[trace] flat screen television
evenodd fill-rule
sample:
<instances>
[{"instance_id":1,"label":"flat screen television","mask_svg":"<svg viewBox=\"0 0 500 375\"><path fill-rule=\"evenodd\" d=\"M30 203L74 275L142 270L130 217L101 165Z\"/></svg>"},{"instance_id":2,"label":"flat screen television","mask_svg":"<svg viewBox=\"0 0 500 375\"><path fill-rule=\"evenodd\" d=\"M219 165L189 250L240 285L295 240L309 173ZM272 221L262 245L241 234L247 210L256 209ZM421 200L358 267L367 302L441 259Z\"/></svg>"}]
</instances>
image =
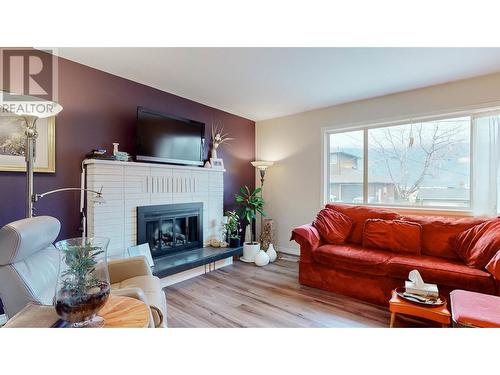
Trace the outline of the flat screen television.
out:
<instances>
[{"instance_id":1,"label":"flat screen television","mask_svg":"<svg viewBox=\"0 0 500 375\"><path fill-rule=\"evenodd\" d=\"M142 107L138 107L137 112L137 160L186 165L197 165L202 166L203 162L205 131L205 124L200 122L181 118L147 109Z\"/></svg>"}]
</instances>

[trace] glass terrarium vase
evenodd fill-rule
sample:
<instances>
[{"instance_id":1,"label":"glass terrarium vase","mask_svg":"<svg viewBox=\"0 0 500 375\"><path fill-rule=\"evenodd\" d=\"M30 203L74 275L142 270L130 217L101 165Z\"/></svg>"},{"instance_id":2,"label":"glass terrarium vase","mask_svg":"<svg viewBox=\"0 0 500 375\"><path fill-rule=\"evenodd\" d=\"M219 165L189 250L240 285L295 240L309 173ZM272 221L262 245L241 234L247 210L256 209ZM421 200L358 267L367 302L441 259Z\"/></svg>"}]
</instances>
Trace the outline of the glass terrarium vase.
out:
<instances>
[{"instance_id":1,"label":"glass terrarium vase","mask_svg":"<svg viewBox=\"0 0 500 375\"><path fill-rule=\"evenodd\" d=\"M107 264L107 250L109 239L96 237L81 237L59 241L55 245L59 251L60 257L59 271L55 296L55 310L62 320L71 322L73 327L99 326L104 324L104 320L96 315L106 302L110 292L110 282Z\"/></svg>"}]
</instances>

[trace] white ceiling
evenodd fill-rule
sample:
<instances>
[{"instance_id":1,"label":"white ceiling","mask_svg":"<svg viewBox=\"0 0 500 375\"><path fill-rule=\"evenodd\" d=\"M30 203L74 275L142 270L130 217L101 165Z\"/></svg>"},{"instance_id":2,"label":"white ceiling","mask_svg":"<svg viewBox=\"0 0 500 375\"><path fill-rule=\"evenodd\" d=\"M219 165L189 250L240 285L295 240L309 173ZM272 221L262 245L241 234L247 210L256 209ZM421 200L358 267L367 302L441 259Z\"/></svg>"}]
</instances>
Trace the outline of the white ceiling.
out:
<instances>
[{"instance_id":1,"label":"white ceiling","mask_svg":"<svg viewBox=\"0 0 500 375\"><path fill-rule=\"evenodd\" d=\"M500 48L58 48L58 55L83 64L256 121L282 116L337 104L389 94L500 71Z\"/></svg>"}]
</instances>

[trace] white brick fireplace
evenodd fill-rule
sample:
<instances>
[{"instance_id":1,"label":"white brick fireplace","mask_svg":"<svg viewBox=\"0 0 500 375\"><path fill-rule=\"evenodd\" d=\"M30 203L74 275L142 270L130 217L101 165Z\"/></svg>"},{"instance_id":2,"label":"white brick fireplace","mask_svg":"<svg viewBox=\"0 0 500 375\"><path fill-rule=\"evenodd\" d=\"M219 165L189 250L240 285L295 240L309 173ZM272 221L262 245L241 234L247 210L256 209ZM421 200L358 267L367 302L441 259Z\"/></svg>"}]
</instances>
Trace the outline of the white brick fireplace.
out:
<instances>
[{"instance_id":1,"label":"white brick fireplace","mask_svg":"<svg viewBox=\"0 0 500 375\"><path fill-rule=\"evenodd\" d=\"M180 203L203 202L203 241L206 247L211 238L217 237L220 232L223 213L223 170L209 169L197 167L179 166L159 164L110 161L89 159L85 161L87 168L87 188L95 190L103 189L104 204L99 204L92 201L93 193L87 194L87 232L89 236L102 236L110 238L108 253L109 257L122 257L129 246L136 245L137 225L137 207L141 206Z\"/></svg>"}]
</instances>

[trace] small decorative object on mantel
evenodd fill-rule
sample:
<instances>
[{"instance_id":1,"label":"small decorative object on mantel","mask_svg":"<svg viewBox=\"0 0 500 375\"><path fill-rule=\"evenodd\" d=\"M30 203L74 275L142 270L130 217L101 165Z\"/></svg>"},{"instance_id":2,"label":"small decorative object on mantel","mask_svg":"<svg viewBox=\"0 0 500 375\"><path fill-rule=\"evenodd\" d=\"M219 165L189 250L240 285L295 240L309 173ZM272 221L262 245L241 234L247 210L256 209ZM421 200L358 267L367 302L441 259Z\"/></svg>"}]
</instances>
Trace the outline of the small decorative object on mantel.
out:
<instances>
[{"instance_id":1,"label":"small decorative object on mantel","mask_svg":"<svg viewBox=\"0 0 500 375\"><path fill-rule=\"evenodd\" d=\"M222 123L216 122L212 122L211 131L212 144L211 155L211 159L218 159L217 152L218 147L222 144L234 140L234 138L229 137L229 133L223 133L223 127Z\"/></svg>"},{"instance_id":2,"label":"small decorative object on mantel","mask_svg":"<svg viewBox=\"0 0 500 375\"><path fill-rule=\"evenodd\" d=\"M113 155L115 159L115 160L122 161L128 161L130 160L130 156L127 152L121 151L119 151L118 146L119 148L119 143L113 143Z\"/></svg>"},{"instance_id":3,"label":"small decorative object on mantel","mask_svg":"<svg viewBox=\"0 0 500 375\"><path fill-rule=\"evenodd\" d=\"M264 201L259 194L261 190L260 188L255 189L253 192L246 186L240 188L240 194L235 194L235 201L241 206L238 213L240 217L245 219L247 226L245 235L246 240L243 246L243 257L239 259L248 262L253 262L260 248L260 243L255 241L252 229L252 224L256 217L257 212L258 212L265 217L265 212L263 211ZM250 232L251 236L251 241L247 240Z\"/></svg>"},{"instance_id":4,"label":"small decorative object on mantel","mask_svg":"<svg viewBox=\"0 0 500 375\"><path fill-rule=\"evenodd\" d=\"M106 302L110 293L110 282L107 263L107 247L110 239L94 237L81 237L59 241L55 245L60 251L59 275L57 281L55 299L55 308L57 313L63 320L72 322L72 327L101 327L104 323L103 319L95 315Z\"/></svg>"},{"instance_id":5,"label":"small decorative object on mantel","mask_svg":"<svg viewBox=\"0 0 500 375\"><path fill-rule=\"evenodd\" d=\"M86 154L86 158L91 159L110 160L115 160L115 159L114 155L106 155L107 150L105 149L93 149L92 151Z\"/></svg>"},{"instance_id":6,"label":"small decorative object on mantel","mask_svg":"<svg viewBox=\"0 0 500 375\"><path fill-rule=\"evenodd\" d=\"M204 165L204 168L211 169L209 168L213 168L212 167L209 161L206 161Z\"/></svg>"},{"instance_id":7,"label":"small decorative object on mantel","mask_svg":"<svg viewBox=\"0 0 500 375\"><path fill-rule=\"evenodd\" d=\"M223 159L218 159L210 158L210 163L212 168L215 169L224 169Z\"/></svg>"},{"instance_id":8,"label":"small decorative object on mantel","mask_svg":"<svg viewBox=\"0 0 500 375\"><path fill-rule=\"evenodd\" d=\"M119 151L119 143L112 143L113 145L113 155L116 156L116 155Z\"/></svg>"}]
</instances>

